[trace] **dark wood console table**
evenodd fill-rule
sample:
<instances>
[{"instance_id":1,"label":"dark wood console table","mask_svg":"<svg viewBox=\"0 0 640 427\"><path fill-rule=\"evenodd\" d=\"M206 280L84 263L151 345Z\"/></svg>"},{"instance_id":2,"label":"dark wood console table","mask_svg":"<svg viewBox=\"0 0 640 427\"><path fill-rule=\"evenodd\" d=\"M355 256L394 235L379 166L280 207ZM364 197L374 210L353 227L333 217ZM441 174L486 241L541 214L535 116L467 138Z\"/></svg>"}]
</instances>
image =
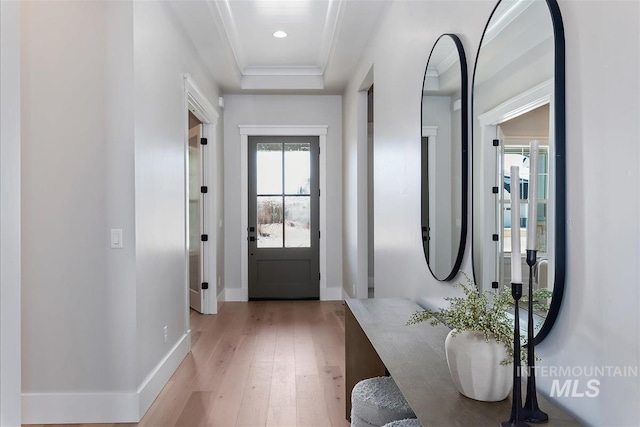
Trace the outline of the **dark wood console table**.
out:
<instances>
[{"instance_id":1,"label":"dark wood console table","mask_svg":"<svg viewBox=\"0 0 640 427\"><path fill-rule=\"evenodd\" d=\"M432 327L427 322L406 327L406 322L414 311L421 309L418 305L406 299L373 299L359 300L346 300L345 321L346 379L346 417L350 419L351 403L351 391L357 382L363 379L388 374L392 376L423 426L447 427L452 426L490 426L497 427L501 421L508 420L511 408L510 398L500 402L489 403L476 401L465 397L458 392L450 377L444 349L444 340L450 329L442 325ZM541 409L548 413L550 420L543 426L579 426L580 424L558 407L539 395L538 399Z\"/></svg>"}]
</instances>

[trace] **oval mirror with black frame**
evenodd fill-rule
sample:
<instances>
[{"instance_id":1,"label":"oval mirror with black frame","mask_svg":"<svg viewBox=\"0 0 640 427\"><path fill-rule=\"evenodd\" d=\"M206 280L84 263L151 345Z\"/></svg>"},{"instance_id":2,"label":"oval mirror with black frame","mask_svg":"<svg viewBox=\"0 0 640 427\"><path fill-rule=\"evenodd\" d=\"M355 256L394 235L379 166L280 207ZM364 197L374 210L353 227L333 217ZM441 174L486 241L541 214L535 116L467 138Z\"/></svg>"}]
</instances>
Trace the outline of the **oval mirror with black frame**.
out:
<instances>
[{"instance_id":1,"label":"oval mirror with black frame","mask_svg":"<svg viewBox=\"0 0 640 427\"><path fill-rule=\"evenodd\" d=\"M443 34L438 39L431 50L424 75L421 104L421 123L422 127L421 140L421 212L423 249L430 271L437 280L446 281L453 279L459 270L463 256L466 240L468 162L467 157L468 131L468 79L466 58L460 38L453 34Z\"/></svg>"},{"instance_id":2,"label":"oval mirror with black frame","mask_svg":"<svg viewBox=\"0 0 640 427\"><path fill-rule=\"evenodd\" d=\"M524 296L529 292L529 266L526 262L525 248L535 246L535 255L533 289L534 295L535 343L540 342L549 332L557 316L563 294L565 271L565 85L564 31L559 8L555 0L500 0L494 9L484 31L476 59L472 90L472 101L473 269L476 283L482 290L503 288L510 285L512 265L521 266ZM521 250L519 254L511 254L512 223L516 220L520 227ZM511 220L511 189L514 184L519 186L520 215L515 210ZM529 186L536 190L536 209L528 215ZM537 173L530 177L531 154L537 147ZM518 177L511 177L511 167L519 166ZM520 301L526 317L527 303ZM520 321L521 326L526 328L527 322Z\"/></svg>"}]
</instances>

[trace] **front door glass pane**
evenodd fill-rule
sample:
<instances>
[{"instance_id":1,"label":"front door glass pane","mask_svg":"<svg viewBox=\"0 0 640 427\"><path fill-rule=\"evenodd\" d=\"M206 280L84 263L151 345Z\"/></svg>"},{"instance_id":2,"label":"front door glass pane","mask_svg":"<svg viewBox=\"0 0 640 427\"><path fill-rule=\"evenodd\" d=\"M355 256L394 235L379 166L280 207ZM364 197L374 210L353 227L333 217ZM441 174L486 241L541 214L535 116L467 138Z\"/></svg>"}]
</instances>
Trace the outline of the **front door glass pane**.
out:
<instances>
[{"instance_id":1,"label":"front door glass pane","mask_svg":"<svg viewBox=\"0 0 640 427\"><path fill-rule=\"evenodd\" d=\"M290 248L296 247L298 248L303 247L307 248L311 246L311 242L310 227L311 223L310 216L310 196L285 196L285 247Z\"/></svg>"},{"instance_id":2,"label":"front door glass pane","mask_svg":"<svg viewBox=\"0 0 640 427\"><path fill-rule=\"evenodd\" d=\"M275 195L282 194L282 172L282 152L283 144L279 143L259 143L257 146L257 159L256 163L257 191L257 195Z\"/></svg>"},{"instance_id":3,"label":"front door glass pane","mask_svg":"<svg viewBox=\"0 0 640 427\"><path fill-rule=\"evenodd\" d=\"M288 143L284 144L285 170L284 174L285 178L285 191L287 195L296 194L301 194L310 195L310 184L311 172L310 167L311 163L310 150L310 143Z\"/></svg>"},{"instance_id":4,"label":"front door glass pane","mask_svg":"<svg viewBox=\"0 0 640 427\"><path fill-rule=\"evenodd\" d=\"M266 196L257 196L257 248L283 248L283 212L282 197Z\"/></svg>"}]
</instances>

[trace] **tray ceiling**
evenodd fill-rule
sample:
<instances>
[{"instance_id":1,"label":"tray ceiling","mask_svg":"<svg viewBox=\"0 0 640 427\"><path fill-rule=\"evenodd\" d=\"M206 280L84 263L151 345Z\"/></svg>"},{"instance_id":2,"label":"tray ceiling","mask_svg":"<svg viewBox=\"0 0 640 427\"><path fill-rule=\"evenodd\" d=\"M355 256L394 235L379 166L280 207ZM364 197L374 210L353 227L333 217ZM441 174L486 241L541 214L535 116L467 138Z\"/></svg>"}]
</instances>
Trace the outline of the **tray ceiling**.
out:
<instances>
[{"instance_id":1,"label":"tray ceiling","mask_svg":"<svg viewBox=\"0 0 640 427\"><path fill-rule=\"evenodd\" d=\"M194 1L172 1L167 3L198 51L224 93L341 93L359 60L371 34L391 2L383 0L198 0ZM272 36L276 30L286 31L289 36L280 39Z\"/></svg>"}]
</instances>

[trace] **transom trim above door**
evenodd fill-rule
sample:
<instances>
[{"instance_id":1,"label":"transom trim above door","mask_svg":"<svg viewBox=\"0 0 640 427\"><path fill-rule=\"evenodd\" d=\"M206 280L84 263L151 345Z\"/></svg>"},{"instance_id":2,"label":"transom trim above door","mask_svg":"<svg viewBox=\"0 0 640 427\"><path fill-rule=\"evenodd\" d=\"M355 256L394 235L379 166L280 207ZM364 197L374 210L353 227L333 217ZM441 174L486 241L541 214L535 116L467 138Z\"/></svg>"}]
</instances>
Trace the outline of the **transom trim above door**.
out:
<instances>
[{"instance_id":1,"label":"transom trim above door","mask_svg":"<svg viewBox=\"0 0 640 427\"><path fill-rule=\"evenodd\" d=\"M240 125L239 130L241 137L241 171L240 194L246 195L248 191L248 141L250 136L318 136L320 149L319 166L320 208L320 235L326 237L326 220L327 214L326 197L322 197L326 187L326 138L328 129L328 125ZM246 243L248 238L248 197L241 197L241 220L240 224L241 250L241 300L248 301L248 247ZM327 274L327 246L324 237L320 239L319 253L320 271L320 300L335 299L328 293L326 280Z\"/></svg>"}]
</instances>

